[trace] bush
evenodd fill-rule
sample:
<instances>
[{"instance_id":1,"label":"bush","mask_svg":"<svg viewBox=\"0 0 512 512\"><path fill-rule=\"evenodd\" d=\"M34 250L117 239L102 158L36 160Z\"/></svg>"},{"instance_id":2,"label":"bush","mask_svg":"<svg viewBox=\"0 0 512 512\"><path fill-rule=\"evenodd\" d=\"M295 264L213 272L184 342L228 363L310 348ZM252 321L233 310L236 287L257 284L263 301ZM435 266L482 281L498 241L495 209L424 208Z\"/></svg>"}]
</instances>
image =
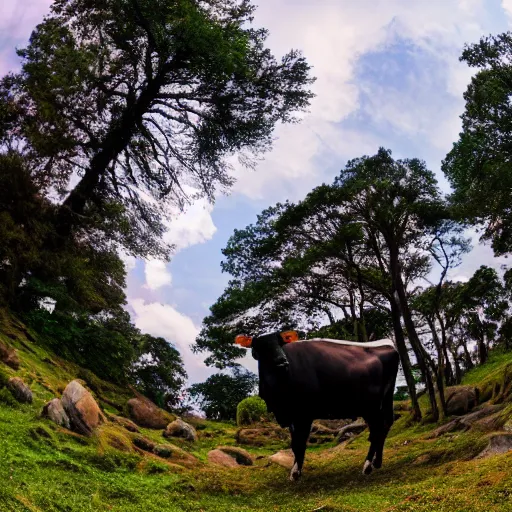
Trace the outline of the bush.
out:
<instances>
[{"instance_id":1,"label":"bush","mask_svg":"<svg viewBox=\"0 0 512 512\"><path fill-rule=\"evenodd\" d=\"M236 417L238 426L249 425L261 421L261 419L267 417L267 410L265 402L258 396L251 396L241 401L238 405Z\"/></svg>"}]
</instances>

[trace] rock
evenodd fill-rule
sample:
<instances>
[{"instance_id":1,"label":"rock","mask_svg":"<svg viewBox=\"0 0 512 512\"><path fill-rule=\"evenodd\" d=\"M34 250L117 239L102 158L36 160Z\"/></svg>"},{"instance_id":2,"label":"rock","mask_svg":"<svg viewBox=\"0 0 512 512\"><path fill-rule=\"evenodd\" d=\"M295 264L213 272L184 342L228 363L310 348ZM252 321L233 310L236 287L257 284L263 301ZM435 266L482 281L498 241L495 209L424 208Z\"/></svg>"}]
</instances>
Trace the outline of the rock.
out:
<instances>
[{"instance_id":1,"label":"rock","mask_svg":"<svg viewBox=\"0 0 512 512\"><path fill-rule=\"evenodd\" d=\"M138 448L144 451L152 453L155 448L157 444L153 441L145 437L140 436L133 438L133 444Z\"/></svg>"},{"instance_id":2,"label":"rock","mask_svg":"<svg viewBox=\"0 0 512 512\"><path fill-rule=\"evenodd\" d=\"M8 380L7 386L11 393L18 402L23 403L32 403L33 399L33 395L31 390L29 386L25 384L21 378L17 377L13 377Z\"/></svg>"},{"instance_id":3,"label":"rock","mask_svg":"<svg viewBox=\"0 0 512 512\"><path fill-rule=\"evenodd\" d=\"M479 392L477 388L470 386L454 386L446 389L446 399L447 411L449 415L455 415L459 416L467 413L473 409L478 403Z\"/></svg>"},{"instance_id":4,"label":"rock","mask_svg":"<svg viewBox=\"0 0 512 512\"><path fill-rule=\"evenodd\" d=\"M292 450L282 450L269 457L269 460L273 463L277 464L287 469L291 469L294 464L294 456Z\"/></svg>"},{"instance_id":5,"label":"rock","mask_svg":"<svg viewBox=\"0 0 512 512\"><path fill-rule=\"evenodd\" d=\"M125 428L127 430L134 433L139 433L140 431L137 425L132 421L127 418L126 418L112 414L108 415L108 417L110 420Z\"/></svg>"},{"instance_id":6,"label":"rock","mask_svg":"<svg viewBox=\"0 0 512 512\"><path fill-rule=\"evenodd\" d=\"M264 446L274 441L288 441L290 437L287 430L277 427L261 427L263 428L243 429L239 430L236 435L236 439L239 444L244 444L254 446Z\"/></svg>"},{"instance_id":7,"label":"rock","mask_svg":"<svg viewBox=\"0 0 512 512\"><path fill-rule=\"evenodd\" d=\"M156 445L153 450L154 454L162 458L169 459L175 462L184 463L191 465L197 463L197 459L193 456L180 448L174 445L170 444L162 444L160 445Z\"/></svg>"},{"instance_id":8,"label":"rock","mask_svg":"<svg viewBox=\"0 0 512 512\"><path fill-rule=\"evenodd\" d=\"M499 454L507 453L508 451L512 450L512 434L496 434L489 439L489 445L475 458L484 458Z\"/></svg>"},{"instance_id":9,"label":"rock","mask_svg":"<svg viewBox=\"0 0 512 512\"><path fill-rule=\"evenodd\" d=\"M231 468L238 467L238 464L235 459L226 453L218 449L214 449L209 452L207 456L209 462L213 464Z\"/></svg>"},{"instance_id":10,"label":"rock","mask_svg":"<svg viewBox=\"0 0 512 512\"><path fill-rule=\"evenodd\" d=\"M427 439L431 439L439 437L447 433L455 431L465 431L474 427L483 430L488 430L484 427L485 423L489 416L493 415L503 408L499 405L487 405L469 414L456 418L445 424L440 426L427 436ZM492 427L487 429L492 430Z\"/></svg>"},{"instance_id":11,"label":"rock","mask_svg":"<svg viewBox=\"0 0 512 512\"><path fill-rule=\"evenodd\" d=\"M329 435L333 436L337 435L338 431L337 429L333 429L326 426L318 422L314 422L311 429L311 433L320 436Z\"/></svg>"},{"instance_id":12,"label":"rock","mask_svg":"<svg viewBox=\"0 0 512 512\"><path fill-rule=\"evenodd\" d=\"M18 370L20 366L20 361L18 356L16 350L1 343L0 344L0 360L5 364L15 370Z\"/></svg>"},{"instance_id":13,"label":"rock","mask_svg":"<svg viewBox=\"0 0 512 512\"><path fill-rule=\"evenodd\" d=\"M179 418L174 421L168 425L164 433L164 437L174 437L183 438L189 441L197 441L198 437L197 433L194 427L193 427Z\"/></svg>"},{"instance_id":14,"label":"rock","mask_svg":"<svg viewBox=\"0 0 512 512\"><path fill-rule=\"evenodd\" d=\"M170 415L166 414L163 410L159 408L151 401L145 398L134 398L129 400L127 404L129 413L134 422L139 426L154 429L165 429L169 422Z\"/></svg>"},{"instance_id":15,"label":"rock","mask_svg":"<svg viewBox=\"0 0 512 512\"><path fill-rule=\"evenodd\" d=\"M364 431L367 427L366 423L362 420L357 420L357 421L346 426L341 429L338 434L337 439L337 444L339 444L346 440L359 434Z\"/></svg>"},{"instance_id":16,"label":"rock","mask_svg":"<svg viewBox=\"0 0 512 512\"><path fill-rule=\"evenodd\" d=\"M43 407L42 416L47 418L59 425L68 429L71 429L70 420L62 404L62 401L58 398L54 398Z\"/></svg>"},{"instance_id":17,"label":"rock","mask_svg":"<svg viewBox=\"0 0 512 512\"><path fill-rule=\"evenodd\" d=\"M253 458L251 454L242 448L230 446L224 446L216 448L225 453L236 460L237 464L242 465L249 466L253 466Z\"/></svg>"},{"instance_id":18,"label":"rock","mask_svg":"<svg viewBox=\"0 0 512 512\"><path fill-rule=\"evenodd\" d=\"M105 421L104 417L98 405L90 393L76 379L67 385L64 391L61 399L63 407L69 418L72 430L80 434L90 436L97 427Z\"/></svg>"}]
</instances>

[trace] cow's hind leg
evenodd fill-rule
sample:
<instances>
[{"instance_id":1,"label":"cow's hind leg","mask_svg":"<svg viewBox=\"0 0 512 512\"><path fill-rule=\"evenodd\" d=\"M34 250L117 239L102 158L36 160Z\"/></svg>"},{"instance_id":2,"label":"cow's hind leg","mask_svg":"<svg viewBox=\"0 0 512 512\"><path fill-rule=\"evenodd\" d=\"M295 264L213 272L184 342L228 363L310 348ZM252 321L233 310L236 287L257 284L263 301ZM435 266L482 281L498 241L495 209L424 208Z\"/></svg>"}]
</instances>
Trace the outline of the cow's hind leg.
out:
<instances>
[{"instance_id":1,"label":"cow's hind leg","mask_svg":"<svg viewBox=\"0 0 512 512\"><path fill-rule=\"evenodd\" d=\"M377 442L376 451L372 462L374 467L378 469L382 467L383 451L386 438L394 421L393 398L394 384L387 393L383 400L381 434L380 434Z\"/></svg>"},{"instance_id":2,"label":"cow's hind leg","mask_svg":"<svg viewBox=\"0 0 512 512\"><path fill-rule=\"evenodd\" d=\"M307 441L311 430L312 420L303 420L294 421L290 428L292 450L295 457L295 461L290 474L290 480L295 481L300 478L304 461Z\"/></svg>"},{"instance_id":3,"label":"cow's hind leg","mask_svg":"<svg viewBox=\"0 0 512 512\"><path fill-rule=\"evenodd\" d=\"M369 438L370 442L370 446L363 468L363 474L368 475L371 473L374 467L377 468L381 466L375 466L375 463L381 442L383 431L383 419L380 414L376 417L366 419L370 432Z\"/></svg>"}]
</instances>

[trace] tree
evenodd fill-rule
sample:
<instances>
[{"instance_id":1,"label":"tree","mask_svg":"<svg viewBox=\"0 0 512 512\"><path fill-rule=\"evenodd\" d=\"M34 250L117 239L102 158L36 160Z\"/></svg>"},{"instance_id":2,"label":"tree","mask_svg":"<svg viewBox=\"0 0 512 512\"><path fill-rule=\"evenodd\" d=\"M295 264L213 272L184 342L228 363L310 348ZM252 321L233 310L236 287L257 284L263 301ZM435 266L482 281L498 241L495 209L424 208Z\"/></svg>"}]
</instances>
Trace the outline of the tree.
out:
<instances>
[{"instance_id":1,"label":"tree","mask_svg":"<svg viewBox=\"0 0 512 512\"><path fill-rule=\"evenodd\" d=\"M444 161L442 167L454 190L452 199L458 210L460 217L472 224L483 224L482 240L491 240L495 255L504 254L512 251L512 216L510 206L512 202L512 105L509 98L512 93L512 33L508 32L497 36L484 37L476 44L466 46L460 58L470 66L479 70L473 78L464 95L466 102L465 110L462 116L462 132Z\"/></svg>"},{"instance_id":2,"label":"tree","mask_svg":"<svg viewBox=\"0 0 512 512\"><path fill-rule=\"evenodd\" d=\"M159 406L171 410L180 404L181 394L187 375L183 365L183 361L177 349L161 337L154 337L144 333L140 338L140 343L138 348L139 358L132 364L131 379L141 392Z\"/></svg>"},{"instance_id":3,"label":"tree","mask_svg":"<svg viewBox=\"0 0 512 512\"><path fill-rule=\"evenodd\" d=\"M204 196L212 199L217 188L227 188L232 184L228 159L236 153L249 166L256 156L270 147L272 130L277 122L294 122L293 113L306 109L312 96L308 89L311 83L310 68L298 51L290 51L278 62L266 46L267 30L250 27L254 8L248 0L109 0L99 3L86 0L57 0L51 6L50 13L32 34L28 47L17 52L22 59L22 71L4 77L0 87L0 147L18 148L28 160L34 177L47 190L57 189L63 196L56 221L58 234L65 239L72 232L87 226L96 213L103 217L109 209L121 208L121 222L132 226L129 237L120 237L127 250L141 256L167 256L170 250L161 240L169 204L181 206L191 197ZM72 178L79 180L68 193Z\"/></svg>"},{"instance_id":4,"label":"tree","mask_svg":"<svg viewBox=\"0 0 512 512\"><path fill-rule=\"evenodd\" d=\"M210 376L205 382L192 385L188 390L189 394L193 400L204 412L207 418L215 420L236 420L237 405L244 399L253 394L258 381L257 376L252 373L237 366L231 369L231 374L219 373Z\"/></svg>"},{"instance_id":5,"label":"tree","mask_svg":"<svg viewBox=\"0 0 512 512\"><path fill-rule=\"evenodd\" d=\"M205 319L205 327L196 343L196 351L213 350L210 361L220 356L237 356L236 349L226 347L236 330L251 332L250 327L262 329L302 326L306 330L316 330L312 317L323 312L334 325L336 320L352 321L354 334L361 342L368 338L365 315L373 308L387 311L391 318L395 337L416 415L421 416L415 390L415 382L404 334L404 327L428 390L434 419L437 419L437 404L427 354L416 331L409 303L409 285L430 272L432 253L438 254L435 240L442 239L446 245L459 243L459 232L448 222L450 214L433 175L420 160L393 160L389 151L382 149L374 156L351 160L331 185L318 186L299 204L288 203L267 209L259 216L256 224L234 233L223 253L226 257L222 268L234 277L223 295L211 308L211 315Z\"/></svg>"}]
</instances>

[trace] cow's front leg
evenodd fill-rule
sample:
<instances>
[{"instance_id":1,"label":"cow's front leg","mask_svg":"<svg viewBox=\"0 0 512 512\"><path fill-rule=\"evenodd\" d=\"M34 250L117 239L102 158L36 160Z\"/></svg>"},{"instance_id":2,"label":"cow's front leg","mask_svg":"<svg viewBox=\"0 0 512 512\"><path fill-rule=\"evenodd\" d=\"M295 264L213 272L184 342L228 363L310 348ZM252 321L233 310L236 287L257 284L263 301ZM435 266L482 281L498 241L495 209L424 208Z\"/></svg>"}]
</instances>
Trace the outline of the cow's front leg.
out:
<instances>
[{"instance_id":1,"label":"cow's front leg","mask_svg":"<svg viewBox=\"0 0 512 512\"><path fill-rule=\"evenodd\" d=\"M290 427L292 450L294 454L295 460L294 464L290 473L290 480L295 481L300 478L304 461L307 441L311 430L312 420L301 419L301 420L294 421Z\"/></svg>"}]
</instances>

